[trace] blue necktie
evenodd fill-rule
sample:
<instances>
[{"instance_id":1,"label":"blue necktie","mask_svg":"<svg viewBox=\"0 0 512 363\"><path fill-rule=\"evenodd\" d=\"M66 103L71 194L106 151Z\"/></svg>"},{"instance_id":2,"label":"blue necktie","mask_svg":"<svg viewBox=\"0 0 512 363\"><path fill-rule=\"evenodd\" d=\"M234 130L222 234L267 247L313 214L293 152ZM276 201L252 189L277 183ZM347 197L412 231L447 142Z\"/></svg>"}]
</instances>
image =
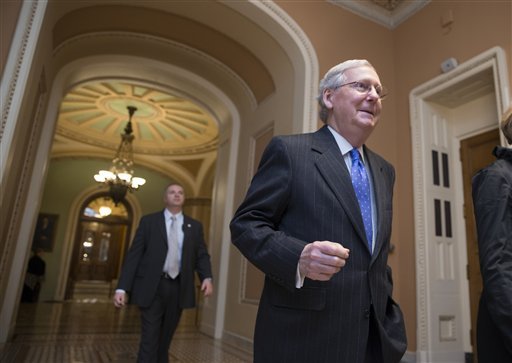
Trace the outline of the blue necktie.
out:
<instances>
[{"instance_id":1,"label":"blue necktie","mask_svg":"<svg viewBox=\"0 0 512 363\"><path fill-rule=\"evenodd\" d=\"M367 173L364 164L363 164L358 150L354 148L350 152L352 163L351 174L353 186L359 203L369 247L372 252L372 211L370 191L370 187Z\"/></svg>"}]
</instances>

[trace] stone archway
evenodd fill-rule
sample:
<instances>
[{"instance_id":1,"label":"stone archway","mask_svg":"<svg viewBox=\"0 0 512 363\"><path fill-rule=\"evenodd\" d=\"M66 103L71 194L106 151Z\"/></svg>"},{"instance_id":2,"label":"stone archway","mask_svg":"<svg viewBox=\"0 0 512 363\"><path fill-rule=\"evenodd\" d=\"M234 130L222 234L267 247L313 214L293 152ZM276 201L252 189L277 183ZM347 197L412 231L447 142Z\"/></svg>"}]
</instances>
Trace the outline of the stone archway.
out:
<instances>
[{"instance_id":1,"label":"stone archway","mask_svg":"<svg viewBox=\"0 0 512 363\"><path fill-rule=\"evenodd\" d=\"M43 191L44 179L40 175L46 175L58 106L65 89L81 78L85 79L92 74L84 72L86 65L97 66L102 62L90 63L91 58L85 57L77 59L77 63L65 62L52 63L51 54L43 54L35 58L35 49L51 39L51 24L44 23L49 21L48 3L24 3L18 28L20 34L24 34L23 41L9 56L9 62L17 67L12 79L4 84L9 88L5 94L15 98L4 111L7 124L1 146L8 147L15 137L14 132L28 127L33 133L23 136L30 151L21 167L27 170L17 184L19 189L11 194L6 202L14 207L12 214L19 217L11 219L11 248L6 248L1 261L12 261L5 270L10 280L1 284L6 287L6 295L0 305L0 320L3 326L12 327L4 330L0 337L0 341L5 341L11 332L16 309L16 299L18 288L15 277L21 275L28 249L26 240L30 240L31 229L26 227L33 225ZM233 210L233 194L238 153L238 138L242 130L241 115L256 114L253 109L258 106L249 97L244 87L236 76L227 72L224 77L219 77L219 62L213 62L192 49L180 48L178 43L174 50L189 51L193 61L207 66L215 76L210 80L168 63L165 68L169 79L182 81L181 87L188 87L191 95L201 83L202 101L206 104L216 103L221 107L214 110L219 121L226 125L219 150L219 160L223 160L217 168L213 201L215 208L210 237L217 242L213 257L219 267L219 281L226 276L229 263L229 236L228 223ZM315 53L304 33L277 6L270 2L244 4L244 8L237 9L241 17L275 24L273 31L284 54L295 63L293 67L289 66L289 78L294 80L295 91L290 96L293 102L286 100L285 104L294 105L284 120L293 120L294 124L281 127L280 131L300 132L313 130L316 126L316 116L313 87L317 84L318 72ZM226 285L219 284L218 289L219 296L215 303L205 308L210 316L206 330L218 337L222 336ZM20 112L22 100L33 102L34 118L23 117ZM39 92L35 99L29 92L31 83L38 85ZM45 65L57 70L55 74L45 74ZM241 4L227 3L222 5L236 8ZM131 61L131 65L136 68L140 63ZM148 76L145 81L155 80L154 76ZM28 78L29 74L36 74L35 78ZM102 58L101 53L93 55ZM259 115L268 118L272 115Z\"/></svg>"}]
</instances>

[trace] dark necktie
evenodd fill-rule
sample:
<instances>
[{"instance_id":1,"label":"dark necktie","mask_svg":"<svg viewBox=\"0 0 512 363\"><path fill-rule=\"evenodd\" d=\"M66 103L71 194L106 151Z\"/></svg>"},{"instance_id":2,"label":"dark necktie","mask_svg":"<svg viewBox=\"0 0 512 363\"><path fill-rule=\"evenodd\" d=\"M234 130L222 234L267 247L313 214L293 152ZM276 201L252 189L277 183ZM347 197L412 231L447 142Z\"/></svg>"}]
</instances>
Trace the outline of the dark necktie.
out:
<instances>
[{"instance_id":1,"label":"dark necktie","mask_svg":"<svg viewBox=\"0 0 512 363\"><path fill-rule=\"evenodd\" d=\"M176 217L172 215L171 219L171 223L169 231L168 242L168 251L166 261L166 271L171 278L175 278L179 273L179 253L178 234Z\"/></svg>"},{"instance_id":2,"label":"dark necktie","mask_svg":"<svg viewBox=\"0 0 512 363\"><path fill-rule=\"evenodd\" d=\"M367 173L364 164L363 164L358 150L354 148L350 152L352 163L351 173L352 183L359 203L366 234L369 248L372 252L372 211L370 191L370 187Z\"/></svg>"}]
</instances>

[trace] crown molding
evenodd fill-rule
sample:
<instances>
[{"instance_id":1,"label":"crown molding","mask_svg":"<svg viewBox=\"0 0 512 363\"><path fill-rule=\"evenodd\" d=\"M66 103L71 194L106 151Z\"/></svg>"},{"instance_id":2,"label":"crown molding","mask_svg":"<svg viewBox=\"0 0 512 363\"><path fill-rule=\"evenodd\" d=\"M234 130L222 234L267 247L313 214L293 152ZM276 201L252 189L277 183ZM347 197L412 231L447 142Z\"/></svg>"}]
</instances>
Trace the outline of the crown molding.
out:
<instances>
[{"instance_id":1,"label":"crown molding","mask_svg":"<svg viewBox=\"0 0 512 363\"><path fill-rule=\"evenodd\" d=\"M394 6L393 10L388 10L386 7L376 0L360 0L356 1L352 0L326 0L329 2L352 12L362 17L377 23L386 27L389 29L394 29L401 23L426 6L432 0L406 0L394 1Z\"/></svg>"}]
</instances>

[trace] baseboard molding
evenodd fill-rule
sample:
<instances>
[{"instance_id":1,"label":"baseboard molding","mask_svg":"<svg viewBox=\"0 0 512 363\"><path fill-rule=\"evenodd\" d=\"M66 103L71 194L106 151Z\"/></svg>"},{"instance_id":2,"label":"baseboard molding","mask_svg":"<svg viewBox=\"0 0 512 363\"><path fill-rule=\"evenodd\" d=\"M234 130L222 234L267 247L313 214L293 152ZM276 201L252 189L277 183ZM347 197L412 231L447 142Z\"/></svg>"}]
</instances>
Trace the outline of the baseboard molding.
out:
<instances>
[{"instance_id":1,"label":"baseboard molding","mask_svg":"<svg viewBox=\"0 0 512 363\"><path fill-rule=\"evenodd\" d=\"M406 352L402 358L400 362L401 363L416 363L416 353L414 352L406 351Z\"/></svg>"},{"instance_id":2,"label":"baseboard molding","mask_svg":"<svg viewBox=\"0 0 512 363\"><path fill-rule=\"evenodd\" d=\"M243 336L230 332L224 331L223 334L222 338L223 342L224 342L241 350L248 352L252 354L253 350L253 341Z\"/></svg>"},{"instance_id":3,"label":"baseboard molding","mask_svg":"<svg viewBox=\"0 0 512 363\"><path fill-rule=\"evenodd\" d=\"M465 363L466 359L466 353L462 351L416 351L416 362L421 363Z\"/></svg>"},{"instance_id":4,"label":"baseboard molding","mask_svg":"<svg viewBox=\"0 0 512 363\"><path fill-rule=\"evenodd\" d=\"M209 324L201 323L199 327L199 330L203 333L213 338L215 338L215 328L213 325Z\"/></svg>"}]
</instances>

